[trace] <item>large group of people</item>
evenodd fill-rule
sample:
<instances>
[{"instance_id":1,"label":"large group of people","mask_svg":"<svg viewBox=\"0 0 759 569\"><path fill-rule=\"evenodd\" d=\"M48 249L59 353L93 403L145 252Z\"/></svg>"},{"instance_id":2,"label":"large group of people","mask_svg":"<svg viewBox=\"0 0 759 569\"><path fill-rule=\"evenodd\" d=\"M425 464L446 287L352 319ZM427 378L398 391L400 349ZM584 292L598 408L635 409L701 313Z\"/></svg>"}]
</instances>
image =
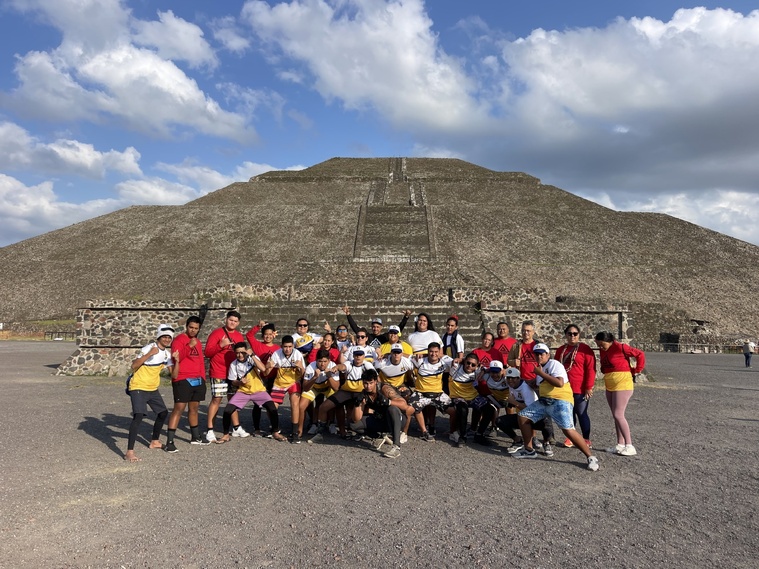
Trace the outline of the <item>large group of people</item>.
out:
<instances>
[{"instance_id":1,"label":"large group of people","mask_svg":"<svg viewBox=\"0 0 759 569\"><path fill-rule=\"evenodd\" d=\"M506 453L520 460L555 454L554 422L562 432L564 448L576 447L585 457L589 471L600 467L592 449L589 404L593 395L598 361L594 350L581 339L581 329L574 323L565 328L565 341L552 356L549 346L537 339L534 321L522 322L519 339L511 337L508 323L498 322L495 333L484 331L479 347L467 351L455 314L448 318L441 338L427 312L415 315L413 332L401 339L412 312L405 311L399 323L384 330L382 318L372 318L368 329L357 324L346 305L347 324L339 323L334 333L326 321L323 335L312 331L308 318L297 319L294 332L283 335L277 344L278 331L273 323L261 321L242 336L238 311L229 311L222 325L210 333L204 346L198 336L203 322L196 316L189 317L181 334L165 323L158 327L154 340L141 349L126 383L133 414L125 460L139 461L134 449L140 424L149 406L156 415L149 448L177 453L175 434L186 408L192 445L223 444L237 437L261 436L294 444L323 442L329 436L368 442L385 457L398 458L409 439L410 425L415 421L421 442L435 442L438 412L448 419L448 440L458 448L470 443L491 447L499 430L512 439ZM645 353L619 341L607 330L595 334L607 400L615 425L617 444L605 450L624 457L636 454L625 412L633 392L635 376L645 367ZM174 404L170 415L158 389L163 369L170 370ZM279 407L288 397L290 425L287 436L280 431ZM211 391L205 434L200 433L199 406L206 398L208 384ZM239 412L251 403L252 433L241 426ZM217 416L224 398L220 438L216 436ZM268 431L261 429L262 409L268 414ZM162 427L168 415L166 444L160 442Z\"/></svg>"}]
</instances>

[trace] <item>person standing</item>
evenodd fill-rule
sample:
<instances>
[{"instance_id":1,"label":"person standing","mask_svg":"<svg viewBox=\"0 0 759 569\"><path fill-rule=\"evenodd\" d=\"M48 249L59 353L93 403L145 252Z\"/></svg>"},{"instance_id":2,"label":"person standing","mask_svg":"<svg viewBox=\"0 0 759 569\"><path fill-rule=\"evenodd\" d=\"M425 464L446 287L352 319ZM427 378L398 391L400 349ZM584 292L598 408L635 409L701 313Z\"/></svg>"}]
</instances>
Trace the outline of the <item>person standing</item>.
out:
<instances>
[{"instance_id":1,"label":"person standing","mask_svg":"<svg viewBox=\"0 0 759 569\"><path fill-rule=\"evenodd\" d=\"M517 340L509 336L510 332L509 325L505 322L502 321L497 323L496 330L497 337L494 339L493 348L498 351L501 356L501 362L508 365L508 356L511 349L517 342Z\"/></svg>"},{"instance_id":2,"label":"person standing","mask_svg":"<svg viewBox=\"0 0 759 569\"><path fill-rule=\"evenodd\" d=\"M143 418L147 413L148 405L156 415L156 419L153 428L151 441L149 445L149 449L163 449L160 439L160 433L168 412L159 390L161 371L166 368L172 368L174 363L169 348L173 340L174 330L169 324L160 324L157 329L154 340L141 349L140 356L133 360L131 365L133 372L127 380L127 392L131 400L133 418L129 428L127 451L124 456L124 460L134 463L142 460L136 456L134 449L139 428ZM171 372L176 375L176 367Z\"/></svg>"},{"instance_id":3,"label":"person standing","mask_svg":"<svg viewBox=\"0 0 759 569\"><path fill-rule=\"evenodd\" d=\"M196 316L189 316L185 324L185 331L174 338L170 350L177 355L176 363L178 368L177 376L172 382L174 405L168 420L166 451L172 453L177 452L174 438L182 413L188 408L188 421L191 433L191 445L204 445L211 444L200 436L199 429L199 419L198 414L200 402L204 401L206 396L205 367L202 344L198 336L202 323L200 318Z\"/></svg>"},{"instance_id":4,"label":"person standing","mask_svg":"<svg viewBox=\"0 0 759 569\"><path fill-rule=\"evenodd\" d=\"M578 325L570 324L565 329L565 344L558 348L554 358L561 363L566 370L573 393L574 403L573 413L576 418L586 444L590 447L591 443L590 439L591 423L588 413L589 400L592 396L596 375L596 357L594 352L588 344L580 341L580 331ZM568 437L564 442L564 446L568 448L574 444Z\"/></svg>"},{"instance_id":5,"label":"person standing","mask_svg":"<svg viewBox=\"0 0 759 569\"><path fill-rule=\"evenodd\" d=\"M625 416L626 408L632 396L634 387L634 376L641 372L645 366L645 355L643 351L617 341L609 331L602 331L595 335L595 341L600 350L600 358L601 370L606 388L606 398L614 419L617 439L617 445L606 450L608 452L625 456L633 456L638 453L632 443L629 425ZM635 367L631 365L630 358L635 358Z\"/></svg>"},{"instance_id":6,"label":"person standing","mask_svg":"<svg viewBox=\"0 0 759 569\"><path fill-rule=\"evenodd\" d=\"M756 344L750 340L746 340L743 346L743 351L745 362L745 368L751 368L751 364L752 356L756 349Z\"/></svg>"},{"instance_id":7,"label":"person standing","mask_svg":"<svg viewBox=\"0 0 759 569\"><path fill-rule=\"evenodd\" d=\"M528 320L523 322L521 329L521 339L513 344L508 354L508 366L519 368L521 378L534 388L536 387L536 374L534 369L537 364L537 360L533 350L536 343L534 336L535 330L535 326L533 320Z\"/></svg>"},{"instance_id":8,"label":"person standing","mask_svg":"<svg viewBox=\"0 0 759 569\"><path fill-rule=\"evenodd\" d=\"M214 422L223 398L231 394L228 387L227 376L229 366L235 359L233 345L244 341L242 334L238 331L241 315L237 310L230 310L226 315L224 325L211 332L207 340L204 355L210 359L210 367L211 401L208 408L206 441L218 443L214 430ZM231 436L240 437L246 437L250 435L240 426L238 413L236 411L232 416L233 431Z\"/></svg>"}]
</instances>

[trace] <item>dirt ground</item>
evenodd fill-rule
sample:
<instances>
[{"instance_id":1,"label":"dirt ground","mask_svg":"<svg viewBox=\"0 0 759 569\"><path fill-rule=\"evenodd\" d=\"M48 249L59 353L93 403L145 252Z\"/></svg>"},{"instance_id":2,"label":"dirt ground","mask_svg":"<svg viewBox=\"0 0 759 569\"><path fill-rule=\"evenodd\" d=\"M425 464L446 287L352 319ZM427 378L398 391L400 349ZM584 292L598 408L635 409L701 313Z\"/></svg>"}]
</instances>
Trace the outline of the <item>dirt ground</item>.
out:
<instances>
[{"instance_id":1,"label":"dirt ground","mask_svg":"<svg viewBox=\"0 0 759 569\"><path fill-rule=\"evenodd\" d=\"M292 445L259 438L237 439L226 445L191 447L185 419L181 421L176 455L146 449L152 420L144 422L137 450L143 461L134 465L123 462L130 408L121 380L55 377L51 372L75 347L65 342L0 342L0 415L5 436L0 437L1 504L0 567L369 567L684 567L756 568L759 539L759 462L756 451L759 429L759 368L745 369L741 355L649 354L648 371L654 382L638 386L627 412L639 456L628 458L610 455L600 450L613 443L613 423L601 388L589 407L601 470L591 473L578 450L558 448L554 457L522 462L505 455L508 438L498 435L496 449L455 448L442 437L434 444L420 442L413 432L399 459L387 459L360 443L333 442L321 445ZM248 411L242 415L243 426L251 425ZM446 421L439 417L438 431L446 431ZM161 389L169 406L171 389Z\"/></svg>"}]
</instances>

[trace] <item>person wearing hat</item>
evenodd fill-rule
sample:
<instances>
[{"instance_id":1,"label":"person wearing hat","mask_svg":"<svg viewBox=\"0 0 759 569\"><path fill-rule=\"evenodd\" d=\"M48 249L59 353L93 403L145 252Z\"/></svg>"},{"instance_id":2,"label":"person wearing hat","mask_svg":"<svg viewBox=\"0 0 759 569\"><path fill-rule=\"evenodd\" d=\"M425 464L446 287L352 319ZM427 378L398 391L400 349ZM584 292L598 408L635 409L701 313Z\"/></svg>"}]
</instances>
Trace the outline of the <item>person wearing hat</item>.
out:
<instances>
[{"instance_id":1,"label":"person wearing hat","mask_svg":"<svg viewBox=\"0 0 759 569\"><path fill-rule=\"evenodd\" d=\"M388 340L379 347L379 355L383 357L390 353L393 345L398 344L402 347L404 356L409 357L413 354L413 349L407 342L400 340L401 328L395 325L390 325L386 334Z\"/></svg>"},{"instance_id":2,"label":"person wearing hat","mask_svg":"<svg viewBox=\"0 0 759 569\"><path fill-rule=\"evenodd\" d=\"M390 341L387 334L382 333L383 323L381 318L374 316L370 322L370 330L368 333L368 340L367 345L379 350L381 345ZM346 315L350 326L354 333L358 334L360 328L351 315L351 311L350 307L346 305L342 309ZM399 333L403 330L411 314L411 310L405 310L401 320L398 325Z\"/></svg>"},{"instance_id":3,"label":"person wearing hat","mask_svg":"<svg viewBox=\"0 0 759 569\"><path fill-rule=\"evenodd\" d=\"M536 392L525 382L521 379L519 370L515 368L507 368L505 374L507 383L509 387L508 401L518 412L539 399ZM524 448L521 432L517 433L520 427L517 413L507 413L497 419L497 426L513 440L512 445L506 449L509 454L514 454ZM545 443L545 446L540 444L537 439L533 438L533 448L542 449L547 456L551 456L553 452L548 442L553 435L553 430L547 431L545 418L535 423L534 428L542 430Z\"/></svg>"},{"instance_id":4,"label":"person wearing hat","mask_svg":"<svg viewBox=\"0 0 759 569\"><path fill-rule=\"evenodd\" d=\"M361 404L364 398L364 386L362 380L362 374L368 370L375 370L374 366L365 360L365 352L363 347L355 346L352 352L352 360L338 365L335 369L340 372L344 373L345 380L337 392L330 396L319 407L318 414L317 431L309 441L309 444L323 441L326 428L326 423L329 412L336 409L339 433L341 437L345 438L347 434L345 423L345 414L344 410L350 413L350 423L360 422L363 414Z\"/></svg>"},{"instance_id":5,"label":"person wearing hat","mask_svg":"<svg viewBox=\"0 0 759 569\"><path fill-rule=\"evenodd\" d=\"M167 368L172 368L172 378L176 378L178 371L169 349L174 336L174 328L167 324L160 324L155 334L155 341L151 342L142 348L138 357L132 361L131 366L133 372L127 380L127 391L131 401L133 418L129 428L128 447L123 459L129 462L137 462L142 460L136 456L134 449L139 428L143 418L147 413L148 405L157 416L153 428L151 441L149 445L149 449L163 449L160 439L160 433L168 413L159 389L161 372ZM179 354L175 353L174 358Z\"/></svg>"},{"instance_id":6,"label":"person wearing hat","mask_svg":"<svg viewBox=\"0 0 759 569\"><path fill-rule=\"evenodd\" d=\"M581 435L575 430L573 414L573 393L564 367L557 361L551 359L550 351L547 345L543 343L538 343L532 348L536 361L534 369L538 386L538 400L527 406L518 413L520 428L525 447L511 456L521 459L535 458L537 454L533 447L533 425L545 417L551 417L562 430L565 435L587 458L587 470L596 471L599 467L598 459L593 455Z\"/></svg>"}]
</instances>

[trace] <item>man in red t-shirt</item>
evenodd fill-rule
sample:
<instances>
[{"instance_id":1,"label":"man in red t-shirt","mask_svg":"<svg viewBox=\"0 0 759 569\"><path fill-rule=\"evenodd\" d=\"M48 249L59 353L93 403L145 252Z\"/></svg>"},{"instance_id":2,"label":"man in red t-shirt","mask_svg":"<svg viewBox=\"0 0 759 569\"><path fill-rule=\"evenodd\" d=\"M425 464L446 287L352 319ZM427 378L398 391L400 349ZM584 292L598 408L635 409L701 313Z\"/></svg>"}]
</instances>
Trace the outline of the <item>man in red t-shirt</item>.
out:
<instances>
[{"instance_id":1,"label":"man in red t-shirt","mask_svg":"<svg viewBox=\"0 0 759 569\"><path fill-rule=\"evenodd\" d=\"M509 352L516 343L516 339L509 336L510 330L508 324L505 322L498 322L496 330L497 337L493 340L493 347L500 355L500 359L506 366L508 363L508 356Z\"/></svg>"},{"instance_id":2,"label":"man in red t-shirt","mask_svg":"<svg viewBox=\"0 0 759 569\"><path fill-rule=\"evenodd\" d=\"M176 336L171 344L171 352L179 355L175 363L179 369L176 378L172 379L174 406L168 420L168 435L165 450L172 453L177 452L174 440L175 433L184 409L188 407L188 421L191 432L191 444L200 445L210 444L199 435L198 415L199 403L204 400L206 395L205 372L205 365L202 344L198 337L202 321L196 316L187 317L185 332Z\"/></svg>"},{"instance_id":3,"label":"man in red t-shirt","mask_svg":"<svg viewBox=\"0 0 759 569\"><path fill-rule=\"evenodd\" d=\"M209 442L219 442L214 433L214 421L223 397L234 394L228 389L227 372L230 364L236 359L233 348L234 344L245 341L242 335L238 330L241 315L238 311L232 310L227 313L223 326L213 331L207 339L205 350L205 356L210 359L210 374L211 394L212 398L208 408L208 431L205 438ZM241 437L246 437L250 435L240 425L238 415L236 411L232 416L232 436Z\"/></svg>"},{"instance_id":4,"label":"man in red t-shirt","mask_svg":"<svg viewBox=\"0 0 759 569\"><path fill-rule=\"evenodd\" d=\"M519 368L521 378L527 382L534 389L536 385L536 378L535 367L537 364L537 360L532 350L536 343L534 338L535 326L533 320L528 320L523 322L521 329L521 339L513 345L508 354L508 366Z\"/></svg>"},{"instance_id":5,"label":"man in red t-shirt","mask_svg":"<svg viewBox=\"0 0 759 569\"><path fill-rule=\"evenodd\" d=\"M473 352L477 357L479 361L479 366L484 369L489 368L490 362L494 360L501 361L501 354L493 347L494 337L492 332L484 331L481 336L482 340L481 346L473 350Z\"/></svg>"}]
</instances>

